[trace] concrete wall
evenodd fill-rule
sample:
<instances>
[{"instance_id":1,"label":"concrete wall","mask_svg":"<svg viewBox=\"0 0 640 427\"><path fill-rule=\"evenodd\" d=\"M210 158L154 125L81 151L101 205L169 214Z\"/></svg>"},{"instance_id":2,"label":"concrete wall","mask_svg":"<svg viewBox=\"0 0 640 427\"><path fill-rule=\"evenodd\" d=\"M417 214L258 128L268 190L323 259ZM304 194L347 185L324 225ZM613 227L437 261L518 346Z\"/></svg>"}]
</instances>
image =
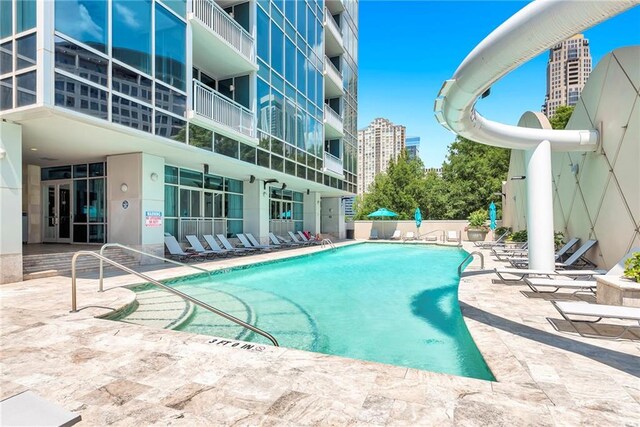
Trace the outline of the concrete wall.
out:
<instances>
[{"instance_id":1,"label":"concrete wall","mask_svg":"<svg viewBox=\"0 0 640 427\"><path fill-rule=\"evenodd\" d=\"M552 163L554 202L554 230L564 232L565 236L578 237L583 241L596 238L599 244L586 255L601 267L610 268L633 247L640 246L640 95L640 47L635 46L615 50L603 58L592 73L582 93L581 98L567 126L568 129L599 129L602 142L595 152L552 153ZM505 224L520 230L526 222L524 181L508 181L505 209ZM513 150L511 159L509 176L524 175L524 152Z\"/></svg>"},{"instance_id":2,"label":"concrete wall","mask_svg":"<svg viewBox=\"0 0 640 427\"><path fill-rule=\"evenodd\" d=\"M0 122L0 252L0 284L21 281L23 272L22 259L22 132L22 126L7 122Z\"/></svg>"},{"instance_id":3,"label":"concrete wall","mask_svg":"<svg viewBox=\"0 0 640 427\"><path fill-rule=\"evenodd\" d=\"M395 230L400 230L403 236L409 231L416 233L418 232L415 221L411 220L400 221L394 220L379 220L375 221L353 221L355 239L368 239L372 228L378 229L378 237L382 239L391 237ZM419 230L420 237L426 234L438 236L438 240L442 240L442 230L446 231L455 231L459 232L463 240L467 240L467 236L464 230L468 225L468 221L464 220L431 220L427 221L423 221ZM489 233L486 238L491 240L491 233Z\"/></svg>"},{"instance_id":4,"label":"concrete wall","mask_svg":"<svg viewBox=\"0 0 640 427\"><path fill-rule=\"evenodd\" d=\"M346 236L345 221L344 209L342 205L342 201L340 197L336 197L332 198L321 198L321 234L329 234L335 238L340 239L344 239Z\"/></svg>"},{"instance_id":5,"label":"concrete wall","mask_svg":"<svg viewBox=\"0 0 640 427\"><path fill-rule=\"evenodd\" d=\"M27 243L42 243L42 199L41 176L41 167L36 165L27 165L23 170L23 192L22 209L23 213L27 213L28 229Z\"/></svg>"}]
</instances>

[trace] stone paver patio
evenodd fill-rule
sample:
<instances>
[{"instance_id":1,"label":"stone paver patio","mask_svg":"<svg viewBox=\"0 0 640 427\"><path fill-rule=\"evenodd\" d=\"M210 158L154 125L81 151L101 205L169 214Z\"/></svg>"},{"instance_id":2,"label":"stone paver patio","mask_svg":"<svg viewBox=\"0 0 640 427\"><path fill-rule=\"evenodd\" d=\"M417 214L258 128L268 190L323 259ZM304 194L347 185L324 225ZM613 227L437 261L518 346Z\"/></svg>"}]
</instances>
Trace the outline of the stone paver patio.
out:
<instances>
[{"instance_id":1,"label":"stone paver patio","mask_svg":"<svg viewBox=\"0 0 640 427\"><path fill-rule=\"evenodd\" d=\"M105 282L107 292L97 293L97 280L89 276L79 280L79 305L86 308L77 313L69 313L70 279L63 276L0 286L0 373L0 399L28 389L67 409L81 413L84 425L496 425L617 425L640 426L640 340L622 341L587 339L564 331L571 331L545 298L520 292L529 289L523 286L494 283L495 275L470 276L460 281L459 300L467 325L498 382L489 382L296 350L224 340L208 343L211 337L102 320L93 317L133 302L134 294L120 285L140 282L135 277L112 274ZM213 269L322 250L318 248L304 248L281 252L198 264ZM183 267L161 268L146 266L145 270L157 280L194 272ZM499 264L487 257L487 268ZM554 318L559 333L546 318Z\"/></svg>"}]
</instances>

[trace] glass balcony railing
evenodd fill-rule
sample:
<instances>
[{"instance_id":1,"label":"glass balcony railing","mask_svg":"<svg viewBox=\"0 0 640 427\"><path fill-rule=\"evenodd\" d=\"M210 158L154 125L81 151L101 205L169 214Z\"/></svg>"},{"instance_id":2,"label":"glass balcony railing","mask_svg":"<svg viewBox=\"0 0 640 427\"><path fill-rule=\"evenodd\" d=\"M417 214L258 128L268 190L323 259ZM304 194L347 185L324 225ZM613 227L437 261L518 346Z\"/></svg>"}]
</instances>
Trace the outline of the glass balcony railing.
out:
<instances>
[{"instance_id":1,"label":"glass balcony railing","mask_svg":"<svg viewBox=\"0 0 640 427\"><path fill-rule=\"evenodd\" d=\"M332 78L341 85L342 83L342 74L328 57L325 54L325 66L326 74Z\"/></svg>"},{"instance_id":2,"label":"glass balcony railing","mask_svg":"<svg viewBox=\"0 0 640 427\"><path fill-rule=\"evenodd\" d=\"M192 0L192 8L194 16L221 38L227 42L249 60L253 63L255 62L254 38L224 10L212 0Z\"/></svg>"},{"instance_id":3,"label":"glass balcony railing","mask_svg":"<svg viewBox=\"0 0 640 427\"><path fill-rule=\"evenodd\" d=\"M256 138L256 125L255 114L248 109L206 86L197 80L193 80L193 109L195 114L210 120L253 138Z\"/></svg>"},{"instance_id":4,"label":"glass balcony railing","mask_svg":"<svg viewBox=\"0 0 640 427\"><path fill-rule=\"evenodd\" d=\"M335 129L339 133L343 133L343 122L342 117L329 106L326 103L324 106L324 120L327 124Z\"/></svg>"},{"instance_id":5,"label":"glass balcony railing","mask_svg":"<svg viewBox=\"0 0 640 427\"><path fill-rule=\"evenodd\" d=\"M324 167L325 171L329 171L335 173L339 175L343 175L344 171L343 166L343 161L340 159L327 152L324 152Z\"/></svg>"},{"instance_id":6,"label":"glass balcony railing","mask_svg":"<svg viewBox=\"0 0 640 427\"><path fill-rule=\"evenodd\" d=\"M325 26L329 27L333 31L339 35L342 36L342 31L340 27L333 17L333 16L329 10L325 7Z\"/></svg>"}]
</instances>

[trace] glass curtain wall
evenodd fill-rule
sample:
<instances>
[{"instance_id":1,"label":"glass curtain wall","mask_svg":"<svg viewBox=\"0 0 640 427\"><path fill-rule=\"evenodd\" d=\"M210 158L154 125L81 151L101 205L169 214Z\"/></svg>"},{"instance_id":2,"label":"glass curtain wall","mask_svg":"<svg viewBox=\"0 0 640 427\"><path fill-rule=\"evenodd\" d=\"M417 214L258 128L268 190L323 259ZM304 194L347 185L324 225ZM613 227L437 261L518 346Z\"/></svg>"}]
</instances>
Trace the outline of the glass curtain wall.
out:
<instances>
[{"instance_id":1,"label":"glass curtain wall","mask_svg":"<svg viewBox=\"0 0 640 427\"><path fill-rule=\"evenodd\" d=\"M55 0L55 104L60 107L67 108L121 125L181 142L186 143L188 138L185 116L186 106L186 0L178 0L161 2L152 0ZM155 70L151 67L155 60Z\"/></svg>"},{"instance_id":2,"label":"glass curtain wall","mask_svg":"<svg viewBox=\"0 0 640 427\"><path fill-rule=\"evenodd\" d=\"M181 240L185 240L185 236L191 234L200 237L205 234L223 234L230 238L243 231L243 181L208 174L188 169L165 165L165 232L170 234Z\"/></svg>"},{"instance_id":3,"label":"glass curtain wall","mask_svg":"<svg viewBox=\"0 0 640 427\"><path fill-rule=\"evenodd\" d=\"M359 5L357 0L344 0L345 10L342 14L342 20L343 42L345 50L342 63L343 83L345 94L343 101L343 129L345 134L343 140L343 165L345 177L345 185L343 189L353 193L357 193L357 112L358 50L358 9Z\"/></svg>"}]
</instances>

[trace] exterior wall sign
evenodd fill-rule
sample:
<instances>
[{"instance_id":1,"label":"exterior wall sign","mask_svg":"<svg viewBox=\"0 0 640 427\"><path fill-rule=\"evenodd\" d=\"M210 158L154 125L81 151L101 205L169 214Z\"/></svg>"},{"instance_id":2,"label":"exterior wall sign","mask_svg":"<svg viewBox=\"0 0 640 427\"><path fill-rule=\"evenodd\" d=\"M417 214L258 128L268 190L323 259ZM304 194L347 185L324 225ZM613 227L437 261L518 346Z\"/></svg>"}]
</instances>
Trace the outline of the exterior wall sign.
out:
<instances>
[{"instance_id":1,"label":"exterior wall sign","mask_svg":"<svg viewBox=\"0 0 640 427\"><path fill-rule=\"evenodd\" d=\"M162 226L162 212L158 211L146 211L145 214L145 226L148 227L158 227Z\"/></svg>"}]
</instances>

